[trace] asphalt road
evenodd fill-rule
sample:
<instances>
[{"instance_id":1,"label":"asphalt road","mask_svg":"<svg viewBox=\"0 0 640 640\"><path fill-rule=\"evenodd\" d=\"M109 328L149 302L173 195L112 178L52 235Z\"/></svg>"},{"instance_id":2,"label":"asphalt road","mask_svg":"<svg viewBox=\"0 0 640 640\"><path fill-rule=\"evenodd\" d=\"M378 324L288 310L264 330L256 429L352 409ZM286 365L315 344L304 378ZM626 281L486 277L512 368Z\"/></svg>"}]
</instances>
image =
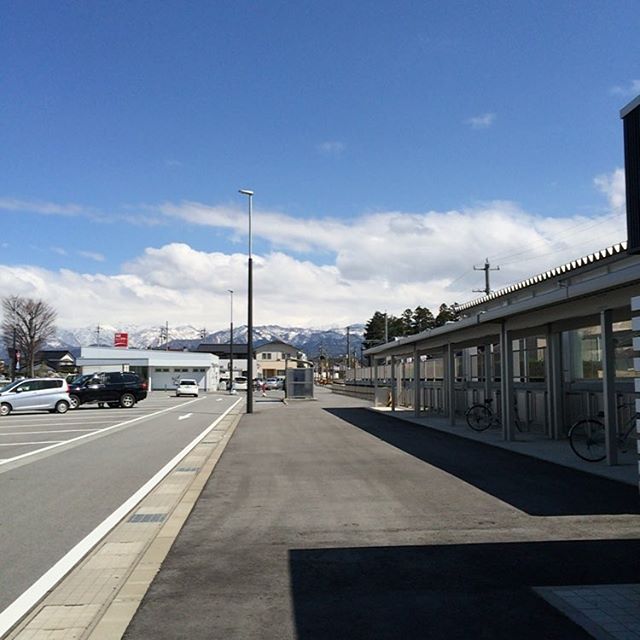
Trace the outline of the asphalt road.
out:
<instances>
[{"instance_id":1,"label":"asphalt road","mask_svg":"<svg viewBox=\"0 0 640 640\"><path fill-rule=\"evenodd\" d=\"M640 573L638 494L623 485L520 456L368 412L357 400L318 392L319 402L256 405L255 414L245 415L125 635L126 640L191 638L288 639L497 639L588 639L587 633L535 594L533 586L636 582ZM594 514L584 508L590 498L598 504Z\"/></svg>"},{"instance_id":2,"label":"asphalt road","mask_svg":"<svg viewBox=\"0 0 640 640\"><path fill-rule=\"evenodd\" d=\"M100 409L96 406L83 407L63 415L17 413L0 419L0 579L0 612L6 607L134 493L221 414L237 399L223 395L210 395L197 399L177 398L163 392L155 392L132 409Z\"/></svg>"}]
</instances>

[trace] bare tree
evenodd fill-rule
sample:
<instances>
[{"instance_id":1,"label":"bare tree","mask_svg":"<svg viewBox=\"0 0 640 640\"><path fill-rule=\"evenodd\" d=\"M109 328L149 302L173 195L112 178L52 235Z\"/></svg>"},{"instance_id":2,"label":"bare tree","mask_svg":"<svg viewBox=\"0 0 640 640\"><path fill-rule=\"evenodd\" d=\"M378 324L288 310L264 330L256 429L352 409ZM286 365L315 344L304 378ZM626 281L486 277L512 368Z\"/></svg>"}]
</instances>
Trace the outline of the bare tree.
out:
<instances>
[{"instance_id":1,"label":"bare tree","mask_svg":"<svg viewBox=\"0 0 640 640\"><path fill-rule=\"evenodd\" d=\"M22 366L30 377L34 375L35 356L42 348L48 339L55 335L55 322L57 315L56 311L45 301L17 296L3 297L1 303L3 317L1 328L4 342L9 352L13 354L12 370L15 376L15 349L20 351Z\"/></svg>"}]
</instances>

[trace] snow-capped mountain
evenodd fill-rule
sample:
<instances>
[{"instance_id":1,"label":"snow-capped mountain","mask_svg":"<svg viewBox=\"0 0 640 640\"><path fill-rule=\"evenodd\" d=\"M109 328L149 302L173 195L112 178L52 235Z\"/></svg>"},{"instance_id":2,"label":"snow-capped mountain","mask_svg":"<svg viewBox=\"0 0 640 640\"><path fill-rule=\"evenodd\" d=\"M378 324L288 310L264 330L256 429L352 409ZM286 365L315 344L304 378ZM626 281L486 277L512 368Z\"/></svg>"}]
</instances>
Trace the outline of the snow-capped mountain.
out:
<instances>
[{"instance_id":1,"label":"snow-capped mountain","mask_svg":"<svg viewBox=\"0 0 640 640\"><path fill-rule=\"evenodd\" d=\"M166 327L145 327L133 325L113 327L105 324L98 327L86 327L75 329L58 329L56 339L49 342L48 349L76 349L82 346L98 345L112 346L115 332L125 332L129 334L129 346L136 348L155 348L166 344ZM320 329L288 327L281 327L277 325L254 326L254 346L278 339L297 347L309 357L314 357L319 355L336 356L345 354L347 349L347 328ZM229 343L229 329L210 333L192 325L168 326L169 348L195 349L201 342L216 343ZM349 342L351 351L359 354L364 334L364 325L351 325ZM234 342L242 343L247 341L247 326L243 325L234 328Z\"/></svg>"}]
</instances>

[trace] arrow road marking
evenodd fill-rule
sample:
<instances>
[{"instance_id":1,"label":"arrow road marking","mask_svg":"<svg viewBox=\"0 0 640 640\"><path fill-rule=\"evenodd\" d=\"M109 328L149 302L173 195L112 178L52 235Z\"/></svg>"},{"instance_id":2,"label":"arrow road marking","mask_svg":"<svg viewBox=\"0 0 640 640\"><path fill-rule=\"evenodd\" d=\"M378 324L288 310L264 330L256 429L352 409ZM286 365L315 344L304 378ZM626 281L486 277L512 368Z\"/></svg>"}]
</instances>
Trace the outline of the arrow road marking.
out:
<instances>
[{"instance_id":1,"label":"arrow road marking","mask_svg":"<svg viewBox=\"0 0 640 640\"><path fill-rule=\"evenodd\" d=\"M181 420L186 419L192 416L193 414L191 413L189 413L178 417L178 420Z\"/></svg>"}]
</instances>

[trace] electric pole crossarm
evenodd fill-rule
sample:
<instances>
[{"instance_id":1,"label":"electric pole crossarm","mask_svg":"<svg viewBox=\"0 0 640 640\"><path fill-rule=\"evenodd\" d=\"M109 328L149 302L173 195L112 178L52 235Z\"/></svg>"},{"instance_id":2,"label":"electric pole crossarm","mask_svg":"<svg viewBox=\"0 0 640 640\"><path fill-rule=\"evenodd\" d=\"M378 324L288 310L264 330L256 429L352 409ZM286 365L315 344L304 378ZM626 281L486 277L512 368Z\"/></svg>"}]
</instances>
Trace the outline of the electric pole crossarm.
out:
<instances>
[{"instance_id":1,"label":"electric pole crossarm","mask_svg":"<svg viewBox=\"0 0 640 640\"><path fill-rule=\"evenodd\" d=\"M474 266L473 269L477 271L485 271L485 288L481 290L473 290L473 292L483 292L487 295L491 294L490 279L490 271L496 271L501 270L499 266L491 268L490 263L486 257L484 265L480 267Z\"/></svg>"}]
</instances>

